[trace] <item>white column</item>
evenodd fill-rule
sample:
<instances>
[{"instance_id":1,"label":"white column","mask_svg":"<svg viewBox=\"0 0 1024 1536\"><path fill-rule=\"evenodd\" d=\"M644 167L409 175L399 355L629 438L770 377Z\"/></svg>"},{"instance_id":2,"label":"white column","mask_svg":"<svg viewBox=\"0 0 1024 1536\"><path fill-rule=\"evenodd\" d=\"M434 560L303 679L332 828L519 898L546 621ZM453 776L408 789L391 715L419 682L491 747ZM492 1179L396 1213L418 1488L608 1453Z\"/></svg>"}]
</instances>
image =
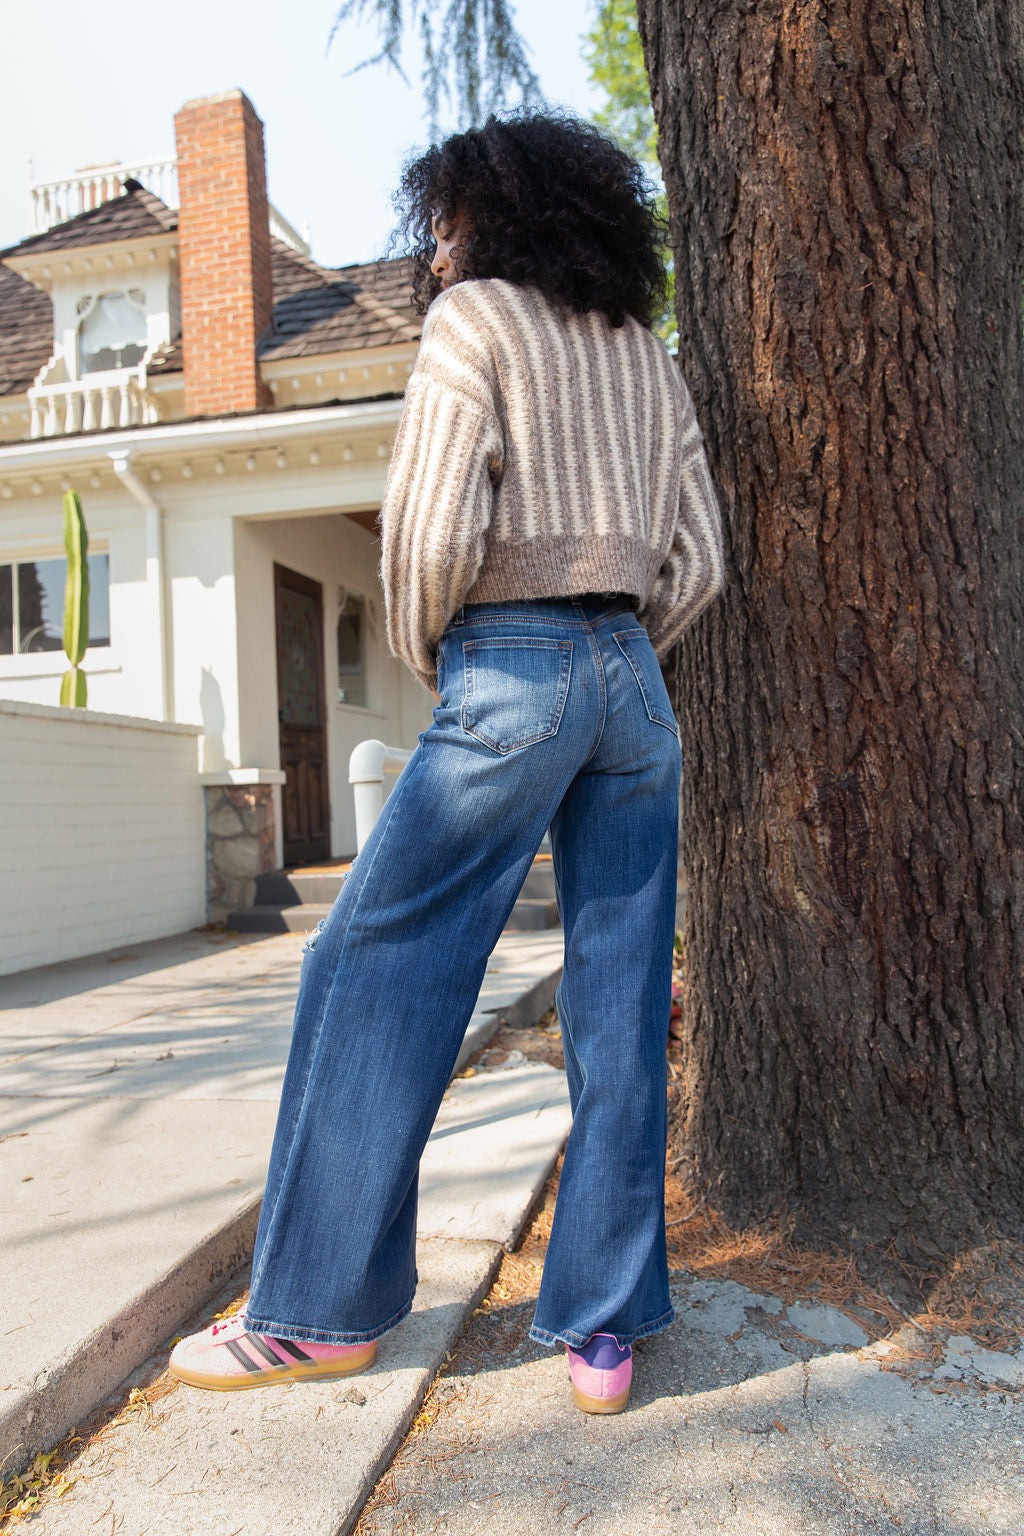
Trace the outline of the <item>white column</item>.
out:
<instances>
[{"instance_id":1,"label":"white column","mask_svg":"<svg viewBox=\"0 0 1024 1536\"><path fill-rule=\"evenodd\" d=\"M166 631L165 566L162 510L152 502L146 510L147 570L147 581L152 597L154 626L158 634L159 663L158 698L157 703L158 719L169 720L168 653Z\"/></svg>"},{"instance_id":2,"label":"white column","mask_svg":"<svg viewBox=\"0 0 1024 1536\"><path fill-rule=\"evenodd\" d=\"M158 659L156 713L158 719L167 720L171 718L172 679L166 603L164 533L162 510L132 470L130 455L122 452L109 455L117 476L144 511L146 523L146 563L147 583L150 593L150 609L156 634Z\"/></svg>"}]
</instances>

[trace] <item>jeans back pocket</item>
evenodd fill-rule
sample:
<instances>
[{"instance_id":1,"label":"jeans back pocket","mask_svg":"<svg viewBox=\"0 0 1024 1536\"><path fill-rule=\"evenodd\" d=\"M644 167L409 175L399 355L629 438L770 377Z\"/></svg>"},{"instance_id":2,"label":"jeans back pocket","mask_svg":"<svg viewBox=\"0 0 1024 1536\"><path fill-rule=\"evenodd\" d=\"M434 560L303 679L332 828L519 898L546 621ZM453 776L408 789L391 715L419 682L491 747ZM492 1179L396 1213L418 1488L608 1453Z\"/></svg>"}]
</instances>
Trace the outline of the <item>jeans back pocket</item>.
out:
<instances>
[{"instance_id":1,"label":"jeans back pocket","mask_svg":"<svg viewBox=\"0 0 1024 1536\"><path fill-rule=\"evenodd\" d=\"M636 678L649 719L670 730L678 738L678 723L673 713L659 665L648 635L642 627L616 633L612 636Z\"/></svg>"},{"instance_id":2,"label":"jeans back pocket","mask_svg":"<svg viewBox=\"0 0 1024 1536\"><path fill-rule=\"evenodd\" d=\"M556 734L567 696L572 664L573 641L517 636L496 636L463 642L465 693L461 713L462 729L496 752L506 754Z\"/></svg>"}]
</instances>

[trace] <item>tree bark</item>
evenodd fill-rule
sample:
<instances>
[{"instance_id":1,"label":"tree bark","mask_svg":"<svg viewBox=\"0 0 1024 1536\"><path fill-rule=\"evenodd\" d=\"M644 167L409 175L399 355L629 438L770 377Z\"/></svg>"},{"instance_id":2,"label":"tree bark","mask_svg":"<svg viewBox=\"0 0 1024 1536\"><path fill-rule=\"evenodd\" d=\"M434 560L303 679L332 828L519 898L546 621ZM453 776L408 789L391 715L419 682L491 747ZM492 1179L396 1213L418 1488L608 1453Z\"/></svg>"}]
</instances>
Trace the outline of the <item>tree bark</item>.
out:
<instances>
[{"instance_id":1,"label":"tree bark","mask_svg":"<svg viewBox=\"0 0 1024 1536\"><path fill-rule=\"evenodd\" d=\"M1024 771L1024 359L1021 301L1024 290L1024 21L1014 0L637 0L672 219L681 361L702 421L728 527L726 596L683 640L674 681L684 743L684 859L690 881L685 928L684 1094L675 1137L696 1188L735 1221L791 1213L803 1234L929 1263L998 1233L1019 1234L1024 1214L1024 835L1021 794Z\"/></svg>"}]
</instances>

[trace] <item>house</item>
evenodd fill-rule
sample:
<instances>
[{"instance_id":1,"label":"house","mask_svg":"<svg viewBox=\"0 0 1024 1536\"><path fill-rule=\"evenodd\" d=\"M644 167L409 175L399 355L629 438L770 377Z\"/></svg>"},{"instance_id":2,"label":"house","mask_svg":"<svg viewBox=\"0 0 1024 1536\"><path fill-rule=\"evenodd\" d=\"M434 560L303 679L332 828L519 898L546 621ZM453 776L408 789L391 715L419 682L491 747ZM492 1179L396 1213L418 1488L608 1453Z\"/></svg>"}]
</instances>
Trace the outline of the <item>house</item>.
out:
<instances>
[{"instance_id":1,"label":"house","mask_svg":"<svg viewBox=\"0 0 1024 1536\"><path fill-rule=\"evenodd\" d=\"M82 498L90 539L91 639L85 662L90 712L199 728L196 779L204 801L211 918L252 903L255 871L350 855L356 844L347 766L352 747L368 736L408 748L429 721L432 699L386 649L375 518L421 323L409 305L409 268L402 259L325 270L267 201L262 123L243 92L187 102L175 118L176 160L151 169L109 168L40 189L43 228L0 254L0 700L54 708L65 663L60 640L64 581L61 491L72 486ZM67 217L69 191L79 195L84 209Z\"/></svg>"}]
</instances>

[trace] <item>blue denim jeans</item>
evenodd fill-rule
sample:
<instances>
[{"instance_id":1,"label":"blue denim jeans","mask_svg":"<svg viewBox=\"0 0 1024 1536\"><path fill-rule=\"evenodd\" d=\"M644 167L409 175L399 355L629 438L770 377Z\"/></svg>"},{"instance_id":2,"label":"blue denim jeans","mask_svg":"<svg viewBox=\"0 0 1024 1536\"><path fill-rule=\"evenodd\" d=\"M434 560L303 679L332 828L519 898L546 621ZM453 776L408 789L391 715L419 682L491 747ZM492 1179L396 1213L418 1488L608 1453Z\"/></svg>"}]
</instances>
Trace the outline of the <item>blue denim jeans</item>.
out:
<instances>
[{"instance_id":1,"label":"blue denim jeans","mask_svg":"<svg viewBox=\"0 0 1024 1536\"><path fill-rule=\"evenodd\" d=\"M346 1344L371 1341L395 1325L410 1309L416 1284L415 1241L418 1166L493 949L548 827L566 952L557 1001L573 1115L532 1334L539 1342L581 1344L599 1330L626 1344L671 1322L662 1195L666 1131L666 1057L675 902L680 751L676 724L651 644L631 609L619 599L586 597L466 606L448 626L439 648L439 704L302 966L293 1037L255 1250L248 1327L280 1337Z\"/></svg>"}]
</instances>

